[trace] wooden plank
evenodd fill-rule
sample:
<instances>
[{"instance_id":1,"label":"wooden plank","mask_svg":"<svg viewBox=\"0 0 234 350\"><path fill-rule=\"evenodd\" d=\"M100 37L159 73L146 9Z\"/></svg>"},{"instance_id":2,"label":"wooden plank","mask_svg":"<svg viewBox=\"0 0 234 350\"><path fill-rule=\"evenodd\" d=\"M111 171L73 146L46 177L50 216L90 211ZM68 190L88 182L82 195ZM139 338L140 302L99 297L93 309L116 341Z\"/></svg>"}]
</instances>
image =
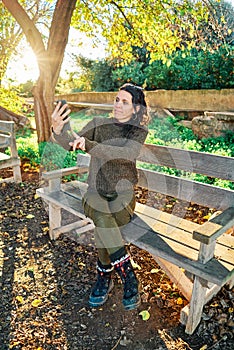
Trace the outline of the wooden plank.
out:
<instances>
[{"instance_id":1,"label":"wooden plank","mask_svg":"<svg viewBox=\"0 0 234 350\"><path fill-rule=\"evenodd\" d=\"M195 230L200 228L201 225L189 220L179 217L176 216L149 206L137 202L135 210L136 214L143 214L147 216L151 217L163 222L170 224L171 226L175 226L181 229L191 232L195 231ZM234 237L228 234L224 234L218 238L217 242L222 245L229 248L234 246Z\"/></svg>"},{"instance_id":2,"label":"wooden plank","mask_svg":"<svg viewBox=\"0 0 234 350\"><path fill-rule=\"evenodd\" d=\"M3 148L8 147L10 144L11 139L11 135L1 134L0 135L0 149Z\"/></svg>"},{"instance_id":3,"label":"wooden plank","mask_svg":"<svg viewBox=\"0 0 234 350\"><path fill-rule=\"evenodd\" d=\"M60 178L64 176L75 174L77 174L84 170L83 168L82 171L79 167L75 166L74 167L66 168L64 168L47 172L43 172L42 177L43 179L48 180L56 178Z\"/></svg>"},{"instance_id":4,"label":"wooden plank","mask_svg":"<svg viewBox=\"0 0 234 350\"><path fill-rule=\"evenodd\" d=\"M226 247L232 247L233 249L234 245L234 236L230 235L232 234L223 233L222 236L220 236L217 240L217 241L220 245L224 245Z\"/></svg>"},{"instance_id":5,"label":"wooden plank","mask_svg":"<svg viewBox=\"0 0 234 350\"><path fill-rule=\"evenodd\" d=\"M186 227L185 219L178 218L176 223L174 218L172 221L167 215L164 218L167 220L161 222L162 217L158 220L153 214L154 211L159 212L153 208L150 208L148 212L145 208L143 214L136 211L136 213L142 221L138 221L137 224L144 228L144 223L147 225L145 230L152 229L156 234L160 234L161 238L165 240L176 252L189 257L197 261L198 256L198 252L200 247L200 243L192 238L192 232L188 229L193 227L193 225ZM234 266L234 237L229 237L229 245L226 245L217 243L215 249L215 256L231 270ZM196 224L196 227L201 225ZM189 220L187 224L190 224ZM176 226L175 224L180 223Z\"/></svg>"},{"instance_id":6,"label":"wooden plank","mask_svg":"<svg viewBox=\"0 0 234 350\"><path fill-rule=\"evenodd\" d=\"M227 180L234 181L234 158L232 157L222 156L201 152L181 149L165 146L145 144L142 148L138 160L149 163L179 169L190 172L209 176Z\"/></svg>"},{"instance_id":7,"label":"wooden plank","mask_svg":"<svg viewBox=\"0 0 234 350\"><path fill-rule=\"evenodd\" d=\"M187 321L185 331L188 334L192 334L195 330L197 326L200 322L203 308L205 300L206 291L206 287L204 287L202 281L199 277L195 276L194 284L193 289L192 295L189 308L189 312Z\"/></svg>"},{"instance_id":8,"label":"wooden plank","mask_svg":"<svg viewBox=\"0 0 234 350\"><path fill-rule=\"evenodd\" d=\"M10 156L6 154L0 152L0 162L10 159Z\"/></svg>"},{"instance_id":9,"label":"wooden plank","mask_svg":"<svg viewBox=\"0 0 234 350\"><path fill-rule=\"evenodd\" d=\"M88 186L87 183L79 181L80 180L74 180L74 181L66 183L67 184L62 184L62 190L66 193L72 196L81 200L81 199L83 195L87 190Z\"/></svg>"},{"instance_id":10,"label":"wooden plank","mask_svg":"<svg viewBox=\"0 0 234 350\"><path fill-rule=\"evenodd\" d=\"M50 202L49 205L49 231L50 239L54 240L57 239L56 233L53 230L61 225L61 207L55 204Z\"/></svg>"},{"instance_id":11,"label":"wooden plank","mask_svg":"<svg viewBox=\"0 0 234 350\"><path fill-rule=\"evenodd\" d=\"M104 104L84 102L68 102L69 105L82 108L90 108L103 110L107 110L109 111L113 109L113 104Z\"/></svg>"},{"instance_id":12,"label":"wooden plank","mask_svg":"<svg viewBox=\"0 0 234 350\"><path fill-rule=\"evenodd\" d=\"M187 321L186 326L186 333L191 334L193 333L199 323L201 319L202 312L206 297L207 288L204 286L203 279L195 275L194 279L192 295L190 302L189 312ZM198 261L205 265L213 256L216 242L214 241L207 245L202 243L199 252Z\"/></svg>"},{"instance_id":13,"label":"wooden plank","mask_svg":"<svg viewBox=\"0 0 234 350\"><path fill-rule=\"evenodd\" d=\"M91 223L91 220L87 219L88 220L83 219L85 220L81 220L62 226L58 227L53 230L57 238L61 233L66 233L70 231L80 229L78 228L83 228L85 226L87 227L88 225L88 230L90 230L91 225L94 226Z\"/></svg>"},{"instance_id":14,"label":"wooden plank","mask_svg":"<svg viewBox=\"0 0 234 350\"><path fill-rule=\"evenodd\" d=\"M195 230L193 234L194 239L195 239L206 244L211 243L209 242L213 241L230 228L234 227L234 207L230 207L232 208L229 208L219 215L215 217L211 220L205 223L196 229Z\"/></svg>"},{"instance_id":15,"label":"wooden plank","mask_svg":"<svg viewBox=\"0 0 234 350\"><path fill-rule=\"evenodd\" d=\"M4 121L0 120L0 131L11 133L14 131L14 122L12 121Z\"/></svg>"},{"instance_id":16,"label":"wooden plank","mask_svg":"<svg viewBox=\"0 0 234 350\"><path fill-rule=\"evenodd\" d=\"M0 183L10 183L15 181L14 177L13 176L11 177L5 178L0 180Z\"/></svg>"},{"instance_id":17,"label":"wooden plank","mask_svg":"<svg viewBox=\"0 0 234 350\"><path fill-rule=\"evenodd\" d=\"M138 247L147 251L154 256L157 256L185 269L186 270L201 277L215 284L222 285L229 279L233 272L233 266L230 267L231 271L225 266L215 259L211 259L205 266L199 262L195 261L191 258L183 256L175 251L170 247L169 243L172 244L168 240L161 236L156 234L145 224L145 227L142 226L142 222L139 218L135 217L129 224L122 228L123 237L129 242L131 242ZM178 249L181 249L181 245L178 245ZM178 244L174 242L174 247ZM138 223L140 220L140 226ZM188 255L189 257L192 255Z\"/></svg>"},{"instance_id":18,"label":"wooden plank","mask_svg":"<svg viewBox=\"0 0 234 350\"><path fill-rule=\"evenodd\" d=\"M147 216L151 217L163 222L187 231L192 232L199 227L200 227L200 225L192 221L187 220L181 217L176 216L149 206L145 204L142 204L137 202L136 204L135 211L138 214L143 214Z\"/></svg>"},{"instance_id":19,"label":"wooden plank","mask_svg":"<svg viewBox=\"0 0 234 350\"><path fill-rule=\"evenodd\" d=\"M206 290L205 301L203 307L206 304L220 291L221 287L222 286L214 285L211 288ZM180 322L184 325L186 325L188 318L190 306L188 303L181 311L180 316Z\"/></svg>"},{"instance_id":20,"label":"wooden plank","mask_svg":"<svg viewBox=\"0 0 234 350\"><path fill-rule=\"evenodd\" d=\"M19 166L20 166L20 158L15 158L7 157L9 158L1 159L0 165L0 169L8 167Z\"/></svg>"},{"instance_id":21,"label":"wooden plank","mask_svg":"<svg viewBox=\"0 0 234 350\"><path fill-rule=\"evenodd\" d=\"M60 205L61 207L62 208L75 215L81 218L81 219L85 219L86 217L83 213L83 209L81 201L61 191L57 191L50 193L48 193L46 188L41 188L36 190L37 194L41 197L46 201L50 202L56 205Z\"/></svg>"},{"instance_id":22,"label":"wooden plank","mask_svg":"<svg viewBox=\"0 0 234 350\"><path fill-rule=\"evenodd\" d=\"M79 236L84 233L88 231L93 230L95 226L94 225L93 223L89 223L91 224L87 224L86 226L79 228L75 230L77 235Z\"/></svg>"},{"instance_id":23,"label":"wooden plank","mask_svg":"<svg viewBox=\"0 0 234 350\"><path fill-rule=\"evenodd\" d=\"M234 223L234 217L230 222L230 223L220 228L220 225L213 223L205 223L203 227L197 231L194 232L194 239L195 239L205 244L208 244L213 241L218 237L227 231L227 229L233 227ZM207 231L211 228L211 232Z\"/></svg>"},{"instance_id":24,"label":"wooden plank","mask_svg":"<svg viewBox=\"0 0 234 350\"><path fill-rule=\"evenodd\" d=\"M147 188L150 190L184 200L188 202L194 202L201 205L218 209L224 210L232 206L234 201L234 191L227 189L212 186L212 185L200 183L199 182L185 179L174 176L156 172L150 170L142 169L138 169L139 173L139 180L138 185Z\"/></svg>"}]
</instances>

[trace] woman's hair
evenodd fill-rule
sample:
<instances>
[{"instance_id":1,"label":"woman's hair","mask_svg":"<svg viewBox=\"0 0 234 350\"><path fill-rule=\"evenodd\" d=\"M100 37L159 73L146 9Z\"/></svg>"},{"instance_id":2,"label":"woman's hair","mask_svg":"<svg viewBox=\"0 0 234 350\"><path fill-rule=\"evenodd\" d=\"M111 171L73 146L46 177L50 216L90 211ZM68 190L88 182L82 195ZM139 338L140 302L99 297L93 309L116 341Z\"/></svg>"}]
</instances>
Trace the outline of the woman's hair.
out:
<instances>
[{"instance_id":1,"label":"woman's hair","mask_svg":"<svg viewBox=\"0 0 234 350\"><path fill-rule=\"evenodd\" d=\"M135 111L133 115L132 119L136 124L141 125L146 125L149 123L150 119L148 108L146 101L145 95L142 88L138 86L134 85L130 83L125 83L127 84L122 85L119 90L123 90L131 94L132 96L132 101L134 108Z\"/></svg>"}]
</instances>

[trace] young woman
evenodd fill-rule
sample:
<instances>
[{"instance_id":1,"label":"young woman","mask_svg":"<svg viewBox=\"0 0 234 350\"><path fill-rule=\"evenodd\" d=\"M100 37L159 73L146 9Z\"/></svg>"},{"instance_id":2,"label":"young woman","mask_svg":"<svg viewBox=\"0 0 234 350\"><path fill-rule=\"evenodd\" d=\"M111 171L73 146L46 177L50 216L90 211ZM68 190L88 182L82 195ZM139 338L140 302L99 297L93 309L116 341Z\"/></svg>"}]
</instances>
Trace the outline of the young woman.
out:
<instances>
[{"instance_id":1,"label":"young woman","mask_svg":"<svg viewBox=\"0 0 234 350\"><path fill-rule=\"evenodd\" d=\"M125 84L119 90L114 102L113 115L109 118L95 117L77 134L73 133L74 137L68 134L64 125L69 122L69 118L63 120L69 114L70 110L65 111L67 105L63 106L59 103L52 114L52 130L54 139L66 149L82 149L91 155L88 182L88 189L83 199L84 214L93 220L95 227L95 241L98 252L97 273L97 280L89 296L89 304L93 307L97 307L105 303L113 286L112 275L113 270L117 271L123 283L124 288L123 299L123 305L126 310L132 310L140 305L140 297L138 289L138 282L131 263L130 256L124 244L121 233L121 227L131 221L135 207L134 186L137 182L136 159L146 138L148 131L146 126L149 120L148 111L144 93L141 87L130 84Z\"/></svg>"}]
</instances>

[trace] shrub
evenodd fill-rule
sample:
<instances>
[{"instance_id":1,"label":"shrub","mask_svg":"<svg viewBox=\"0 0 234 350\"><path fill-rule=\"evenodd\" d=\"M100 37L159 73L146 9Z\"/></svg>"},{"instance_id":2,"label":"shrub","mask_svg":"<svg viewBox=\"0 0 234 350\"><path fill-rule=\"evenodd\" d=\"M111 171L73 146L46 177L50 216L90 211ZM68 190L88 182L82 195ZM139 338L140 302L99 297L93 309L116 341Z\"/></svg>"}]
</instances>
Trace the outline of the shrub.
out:
<instances>
[{"instance_id":1,"label":"shrub","mask_svg":"<svg viewBox=\"0 0 234 350\"><path fill-rule=\"evenodd\" d=\"M5 108L15 113L20 114L22 113L22 109L24 101L24 99L20 98L17 94L18 92L12 88L11 90L7 89L3 87L0 87L0 91L1 99L0 105Z\"/></svg>"}]
</instances>

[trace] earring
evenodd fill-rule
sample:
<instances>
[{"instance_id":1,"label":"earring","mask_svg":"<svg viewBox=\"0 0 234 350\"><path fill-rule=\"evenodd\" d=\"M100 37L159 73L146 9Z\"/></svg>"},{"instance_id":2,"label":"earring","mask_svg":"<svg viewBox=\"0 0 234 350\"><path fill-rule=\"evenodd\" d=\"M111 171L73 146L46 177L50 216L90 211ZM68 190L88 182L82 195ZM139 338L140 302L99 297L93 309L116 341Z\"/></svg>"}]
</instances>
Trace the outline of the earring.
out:
<instances>
[{"instance_id":1,"label":"earring","mask_svg":"<svg viewBox=\"0 0 234 350\"><path fill-rule=\"evenodd\" d=\"M132 120L136 121L137 119L137 114L135 113L133 113L132 118Z\"/></svg>"}]
</instances>

